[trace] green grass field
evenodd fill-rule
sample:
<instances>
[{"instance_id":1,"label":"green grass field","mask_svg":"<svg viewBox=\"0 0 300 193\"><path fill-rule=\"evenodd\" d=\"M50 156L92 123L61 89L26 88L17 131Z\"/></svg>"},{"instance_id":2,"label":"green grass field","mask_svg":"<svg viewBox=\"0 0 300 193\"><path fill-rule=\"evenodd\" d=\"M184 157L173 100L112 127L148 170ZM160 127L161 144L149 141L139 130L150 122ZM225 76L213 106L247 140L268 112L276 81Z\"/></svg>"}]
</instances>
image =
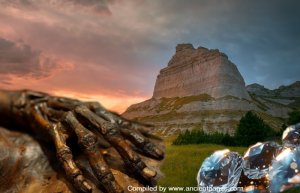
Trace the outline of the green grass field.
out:
<instances>
[{"instance_id":1,"label":"green grass field","mask_svg":"<svg viewBox=\"0 0 300 193\"><path fill-rule=\"evenodd\" d=\"M166 147L166 158L161 168L162 172L164 173L165 177L160 180L159 183L160 186L169 187L196 187L197 185L196 180L196 176L201 164L205 158L212 154L215 150L228 149L239 152L242 155L247 148L242 147L227 147L220 145L209 144L191 145L186 145L174 146L167 142Z\"/></svg>"},{"instance_id":2,"label":"green grass field","mask_svg":"<svg viewBox=\"0 0 300 193\"><path fill-rule=\"evenodd\" d=\"M166 141L166 157L161 169L165 176L159 181L158 185L165 187L197 187L196 179L197 173L204 159L210 155L216 150L229 149L232 151L235 151L243 155L247 148L243 147L228 147L220 145L209 144L189 145L183 145L177 146L171 145L170 141ZM300 188L290 190L285 193L300 193ZM184 192L186 193L186 191L176 191L177 193ZM167 191L165 192L176 192L174 191Z\"/></svg>"}]
</instances>

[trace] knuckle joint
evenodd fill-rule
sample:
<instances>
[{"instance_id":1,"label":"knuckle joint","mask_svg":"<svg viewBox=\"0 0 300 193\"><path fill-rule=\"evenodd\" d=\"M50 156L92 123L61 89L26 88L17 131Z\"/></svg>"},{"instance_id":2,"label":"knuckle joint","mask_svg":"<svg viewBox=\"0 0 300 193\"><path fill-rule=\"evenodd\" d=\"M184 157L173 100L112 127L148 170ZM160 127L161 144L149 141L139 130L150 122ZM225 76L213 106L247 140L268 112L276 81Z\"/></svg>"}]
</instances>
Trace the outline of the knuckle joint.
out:
<instances>
[{"instance_id":1,"label":"knuckle joint","mask_svg":"<svg viewBox=\"0 0 300 193\"><path fill-rule=\"evenodd\" d=\"M74 170L70 173L72 174L69 174L69 178L73 180L77 178L77 176L82 175L82 172L81 171L77 169L78 170Z\"/></svg>"},{"instance_id":2,"label":"knuckle joint","mask_svg":"<svg viewBox=\"0 0 300 193\"><path fill-rule=\"evenodd\" d=\"M90 133L85 135L81 138L80 142L83 147L87 149L93 148L97 142L97 137L94 135Z\"/></svg>"},{"instance_id":3,"label":"knuckle joint","mask_svg":"<svg viewBox=\"0 0 300 193\"><path fill-rule=\"evenodd\" d=\"M114 126L111 124L107 124L106 129L106 135L109 137L117 136L119 134L119 130Z\"/></svg>"},{"instance_id":4,"label":"knuckle joint","mask_svg":"<svg viewBox=\"0 0 300 193\"><path fill-rule=\"evenodd\" d=\"M99 173L98 177L102 182L103 184L107 184L111 183L114 179L114 178L113 174L109 173L105 173L100 175Z\"/></svg>"},{"instance_id":5,"label":"knuckle joint","mask_svg":"<svg viewBox=\"0 0 300 193\"><path fill-rule=\"evenodd\" d=\"M72 159L72 154L70 149L66 147L64 148L63 148L59 150L58 149L57 155L58 159L62 162Z\"/></svg>"},{"instance_id":6,"label":"knuckle joint","mask_svg":"<svg viewBox=\"0 0 300 193\"><path fill-rule=\"evenodd\" d=\"M146 167L145 163L140 159L138 159L134 161L126 160L124 160L125 164L130 168L131 168L133 172L138 172L142 170Z\"/></svg>"}]
</instances>

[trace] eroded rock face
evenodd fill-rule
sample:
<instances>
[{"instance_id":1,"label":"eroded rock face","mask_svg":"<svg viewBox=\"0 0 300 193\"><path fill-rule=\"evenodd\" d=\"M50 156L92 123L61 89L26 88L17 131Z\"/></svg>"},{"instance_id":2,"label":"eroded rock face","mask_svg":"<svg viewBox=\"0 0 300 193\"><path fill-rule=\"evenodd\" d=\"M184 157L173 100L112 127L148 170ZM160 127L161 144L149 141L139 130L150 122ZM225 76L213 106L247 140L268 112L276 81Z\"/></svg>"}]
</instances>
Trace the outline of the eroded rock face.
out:
<instances>
[{"instance_id":1,"label":"eroded rock face","mask_svg":"<svg viewBox=\"0 0 300 193\"><path fill-rule=\"evenodd\" d=\"M261 117L273 128L280 129L282 124L281 119L269 115L269 110L265 111L255 103L246 99L241 99L229 96L218 98L213 98L210 96L202 93L201 95L182 97L165 98L157 99L153 98L137 104L132 105L121 115L129 119L135 120L137 121L155 125L155 132L165 136L171 135L176 132L198 128L208 133L215 132L220 132L234 134L235 130L241 118L246 112L251 110L256 112ZM284 109L281 105L279 109Z\"/></svg>"},{"instance_id":2,"label":"eroded rock face","mask_svg":"<svg viewBox=\"0 0 300 193\"><path fill-rule=\"evenodd\" d=\"M282 99L286 99L290 98L294 99L296 97L300 97L300 81L297 81L289 85L283 86L281 86L277 88L272 90L268 89L261 85L257 84L252 84L247 86L246 88L249 93L254 94L258 96L275 98Z\"/></svg>"},{"instance_id":3,"label":"eroded rock face","mask_svg":"<svg viewBox=\"0 0 300 193\"><path fill-rule=\"evenodd\" d=\"M225 54L216 49L212 49L210 50L206 48L200 47L196 49L190 44L179 44L176 48L176 53L169 62L167 67L161 70L157 78L153 95L153 97L158 99L164 97L170 98L173 97L179 97L197 95L204 93L216 98L223 97L228 95L240 98L250 99L249 95L245 88L245 83L235 64L232 63Z\"/></svg>"},{"instance_id":4,"label":"eroded rock face","mask_svg":"<svg viewBox=\"0 0 300 193\"><path fill-rule=\"evenodd\" d=\"M257 84L248 87L251 97L247 92L243 78L235 65L228 58L225 54L216 49L210 50L206 48L200 47L196 49L190 44L179 44L176 48L176 52L169 62L167 67L161 70L157 78L154 91L152 98L140 103L131 105L123 114L124 117L146 123L155 125L156 131L160 134L168 136L179 131L189 130L197 128L202 129L206 132L220 132L234 134L236 126L243 115L248 111L254 111L275 129L280 129L282 124L281 118L285 118L291 109L291 103L295 102L294 98L290 100L281 100L279 101L275 98L266 98L255 95L250 91L259 91L264 94L271 91ZM297 86L296 83L293 88Z\"/></svg>"}]
</instances>

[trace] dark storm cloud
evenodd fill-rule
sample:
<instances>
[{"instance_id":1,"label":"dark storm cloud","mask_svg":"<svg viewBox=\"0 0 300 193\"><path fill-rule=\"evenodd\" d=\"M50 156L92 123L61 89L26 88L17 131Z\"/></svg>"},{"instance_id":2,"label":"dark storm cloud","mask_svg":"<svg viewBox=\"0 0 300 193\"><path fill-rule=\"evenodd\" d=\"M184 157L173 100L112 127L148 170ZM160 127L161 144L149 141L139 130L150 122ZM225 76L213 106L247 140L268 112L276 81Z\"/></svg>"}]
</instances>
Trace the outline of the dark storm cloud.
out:
<instances>
[{"instance_id":1,"label":"dark storm cloud","mask_svg":"<svg viewBox=\"0 0 300 193\"><path fill-rule=\"evenodd\" d=\"M244 3L236 3L232 12L233 14L229 13L227 21L217 29L221 29L217 41L221 48L228 53L240 69L247 83L257 82L271 88L277 87L283 84L289 84L299 79L297 75L300 71L300 58L299 60L300 49L298 45L300 44L300 27L298 19L300 15L298 8L300 5L299 1L272 1L272 3L265 1L256 1Z\"/></svg>"},{"instance_id":2,"label":"dark storm cloud","mask_svg":"<svg viewBox=\"0 0 300 193\"><path fill-rule=\"evenodd\" d=\"M7 40L0 37L0 75L4 76L5 75L14 75L20 77L28 77L36 79L44 78L50 76L52 72L62 67L58 64L55 60L45 56L39 51L34 50L28 45L21 43L23 42L18 42L18 43Z\"/></svg>"},{"instance_id":3,"label":"dark storm cloud","mask_svg":"<svg viewBox=\"0 0 300 193\"><path fill-rule=\"evenodd\" d=\"M190 42L197 46L199 45L211 48L218 48L229 55L230 59L238 66L247 83L257 82L273 88L283 84L288 84L299 79L297 75L300 71L300 57L300 49L298 45L300 44L300 27L299 23L300 13L298 9L300 6L300 2L295 0L287 1L273 0L275 1L246 1L232 0L224 1L213 0L209 1L190 1L186 3L182 1L162 1L155 15L168 18L168 26L173 32L172 34L177 42Z\"/></svg>"}]
</instances>

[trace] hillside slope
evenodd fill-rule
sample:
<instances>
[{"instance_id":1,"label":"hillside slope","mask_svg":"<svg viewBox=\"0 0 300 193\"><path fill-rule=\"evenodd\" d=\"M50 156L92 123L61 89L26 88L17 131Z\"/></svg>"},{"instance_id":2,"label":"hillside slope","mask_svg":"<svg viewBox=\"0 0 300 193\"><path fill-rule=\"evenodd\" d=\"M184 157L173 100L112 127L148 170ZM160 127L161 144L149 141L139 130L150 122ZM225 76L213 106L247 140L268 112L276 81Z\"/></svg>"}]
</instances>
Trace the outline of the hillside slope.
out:
<instances>
[{"instance_id":1,"label":"hillside slope","mask_svg":"<svg viewBox=\"0 0 300 193\"><path fill-rule=\"evenodd\" d=\"M155 124L156 132L167 136L183 130L197 128L202 129L206 132L226 132L233 134L236 127L240 119L246 112L251 110L255 112L274 128L280 130L284 120L288 115L289 111L300 106L300 82L298 81L288 86L282 86L277 89L270 90L258 84L253 84L246 87L243 78L235 65L228 58L225 54L215 49L211 50L201 47L196 49L190 44L181 44L176 47L176 52L170 61L167 67L161 70L157 78L152 98L143 102L132 105L123 113L124 117L146 123Z\"/></svg>"}]
</instances>

